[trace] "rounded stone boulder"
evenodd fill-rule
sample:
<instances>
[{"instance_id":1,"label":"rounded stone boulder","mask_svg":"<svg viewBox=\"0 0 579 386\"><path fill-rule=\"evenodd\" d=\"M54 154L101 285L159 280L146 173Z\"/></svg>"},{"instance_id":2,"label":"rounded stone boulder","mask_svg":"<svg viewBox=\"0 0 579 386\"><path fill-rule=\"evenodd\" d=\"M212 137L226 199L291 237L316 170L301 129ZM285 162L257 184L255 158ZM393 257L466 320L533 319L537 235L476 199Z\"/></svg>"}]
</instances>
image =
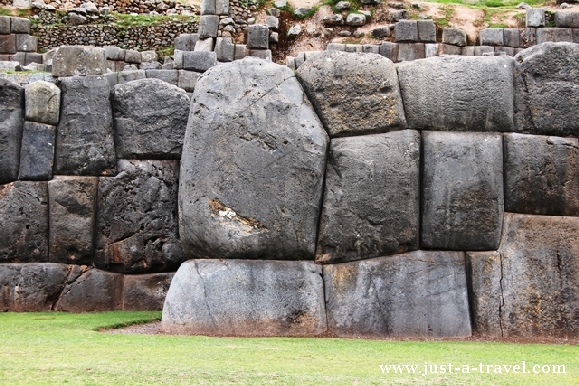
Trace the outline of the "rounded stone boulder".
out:
<instances>
[{"instance_id":1,"label":"rounded stone boulder","mask_svg":"<svg viewBox=\"0 0 579 386\"><path fill-rule=\"evenodd\" d=\"M314 259L316 231L320 208L328 137L296 78L289 68L254 58L248 58L212 68L199 79L194 92L183 147L179 192L179 228L184 250L188 258L297 259Z\"/></svg>"}]
</instances>

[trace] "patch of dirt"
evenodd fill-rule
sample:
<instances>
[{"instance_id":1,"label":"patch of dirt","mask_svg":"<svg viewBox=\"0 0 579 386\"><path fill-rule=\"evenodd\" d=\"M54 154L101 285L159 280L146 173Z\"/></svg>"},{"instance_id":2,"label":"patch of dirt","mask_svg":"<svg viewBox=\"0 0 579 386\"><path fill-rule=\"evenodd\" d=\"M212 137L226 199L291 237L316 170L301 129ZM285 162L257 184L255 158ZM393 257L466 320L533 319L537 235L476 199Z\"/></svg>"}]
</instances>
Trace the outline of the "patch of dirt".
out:
<instances>
[{"instance_id":1,"label":"patch of dirt","mask_svg":"<svg viewBox=\"0 0 579 386\"><path fill-rule=\"evenodd\" d=\"M359 338L360 339L391 341L454 341L477 342L497 342L519 344L546 344L569 345L579 345L579 338L564 338L542 337L520 338L492 338L479 336L475 334L471 337L465 338L442 338L438 339L434 338L387 338L383 339ZM172 334L164 333L161 329L161 321L153 321L155 322L130 326L117 329L104 329L100 332L116 334L138 334L155 335L159 334L168 335L188 335L186 334ZM336 335L330 332L325 332L315 338L338 338Z\"/></svg>"}]
</instances>

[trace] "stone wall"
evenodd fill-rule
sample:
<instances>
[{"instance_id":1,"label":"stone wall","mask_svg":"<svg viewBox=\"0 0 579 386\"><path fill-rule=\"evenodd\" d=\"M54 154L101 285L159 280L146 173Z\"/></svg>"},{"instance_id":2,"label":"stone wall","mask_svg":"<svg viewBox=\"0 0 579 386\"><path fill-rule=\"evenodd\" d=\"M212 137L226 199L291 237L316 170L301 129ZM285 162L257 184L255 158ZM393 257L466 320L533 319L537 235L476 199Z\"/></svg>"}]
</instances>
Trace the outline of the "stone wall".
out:
<instances>
[{"instance_id":1,"label":"stone wall","mask_svg":"<svg viewBox=\"0 0 579 386\"><path fill-rule=\"evenodd\" d=\"M191 100L185 91L158 79L140 79L117 84L107 75L60 76L55 84L37 81L22 88L1 80L0 166L0 226L8 236L0 239L0 303L4 310L157 308L167 292L163 314L163 329L197 334L372 337L559 336L577 336L579 329L576 300L579 296L579 78L576 70L579 44L548 43L521 51L515 58L442 56L397 65L383 56L359 53L327 52L308 59L294 74L289 68L251 57L213 67L197 80ZM79 54L87 64L91 55Z\"/></svg>"}]
</instances>

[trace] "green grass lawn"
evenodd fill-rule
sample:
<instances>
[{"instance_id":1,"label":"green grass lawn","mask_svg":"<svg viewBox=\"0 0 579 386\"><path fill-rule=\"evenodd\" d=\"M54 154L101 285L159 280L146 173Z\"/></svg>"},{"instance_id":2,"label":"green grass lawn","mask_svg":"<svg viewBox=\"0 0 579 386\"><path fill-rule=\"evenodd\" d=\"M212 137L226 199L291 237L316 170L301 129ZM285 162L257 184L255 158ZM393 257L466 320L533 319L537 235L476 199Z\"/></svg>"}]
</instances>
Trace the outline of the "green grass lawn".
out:
<instances>
[{"instance_id":1,"label":"green grass lawn","mask_svg":"<svg viewBox=\"0 0 579 386\"><path fill-rule=\"evenodd\" d=\"M87 314L50 313L0 313L0 385L50 385L73 384L91 385L224 384L343 385L399 384L420 385L424 384L513 385L579 385L579 346L441 341L389 341L346 339L248 338L217 338L178 336L111 334L97 331L101 328L160 318L160 312L106 312ZM459 372L427 375L382 373L379 365L394 364L414 364L423 372L424 363L441 366L451 363L453 368L468 364L469 368L490 365L521 365L524 360L529 372L533 365L565 365L565 374L484 374L477 370L465 375Z\"/></svg>"}]
</instances>

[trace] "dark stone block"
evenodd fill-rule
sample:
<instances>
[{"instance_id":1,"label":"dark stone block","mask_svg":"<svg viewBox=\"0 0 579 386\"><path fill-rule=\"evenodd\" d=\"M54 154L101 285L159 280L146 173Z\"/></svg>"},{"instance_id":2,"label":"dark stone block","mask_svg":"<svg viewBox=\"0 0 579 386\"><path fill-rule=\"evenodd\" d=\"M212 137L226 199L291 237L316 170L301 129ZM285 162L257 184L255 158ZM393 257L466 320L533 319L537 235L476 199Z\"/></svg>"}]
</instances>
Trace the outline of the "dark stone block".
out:
<instances>
[{"instance_id":1,"label":"dark stone block","mask_svg":"<svg viewBox=\"0 0 579 386\"><path fill-rule=\"evenodd\" d=\"M16 52L16 39L14 34L9 34L11 35L0 35L0 53L7 54L15 54Z\"/></svg>"},{"instance_id":2,"label":"dark stone block","mask_svg":"<svg viewBox=\"0 0 579 386\"><path fill-rule=\"evenodd\" d=\"M54 160L55 126L32 122L25 122L23 126L23 135L20 156L19 175L19 179L24 180L50 180L52 177L52 171Z\"/></svg>"},{"instance_id":3,"label":"dark stone block","mask_svg":"<svg viewBox=\"0 0 579 386\"><path fill-rule=\"evenodd\" d=\"M169 289L174 273L154 273L156 274L128 275L124 275L124 293L123 310L162 310L166 295Z\"/></svg>"},{"instance_id":4,"label":"dark stone block","mask_svg":"<svg viewBox=\"0 0 579 386\"><path fill-rule=\"evenodd\" d=\"M0 184L14 181L18 178L22 129L24 114L24 94L22 88L5 79L0 79Z\"/></svg>"}]
</instances>

